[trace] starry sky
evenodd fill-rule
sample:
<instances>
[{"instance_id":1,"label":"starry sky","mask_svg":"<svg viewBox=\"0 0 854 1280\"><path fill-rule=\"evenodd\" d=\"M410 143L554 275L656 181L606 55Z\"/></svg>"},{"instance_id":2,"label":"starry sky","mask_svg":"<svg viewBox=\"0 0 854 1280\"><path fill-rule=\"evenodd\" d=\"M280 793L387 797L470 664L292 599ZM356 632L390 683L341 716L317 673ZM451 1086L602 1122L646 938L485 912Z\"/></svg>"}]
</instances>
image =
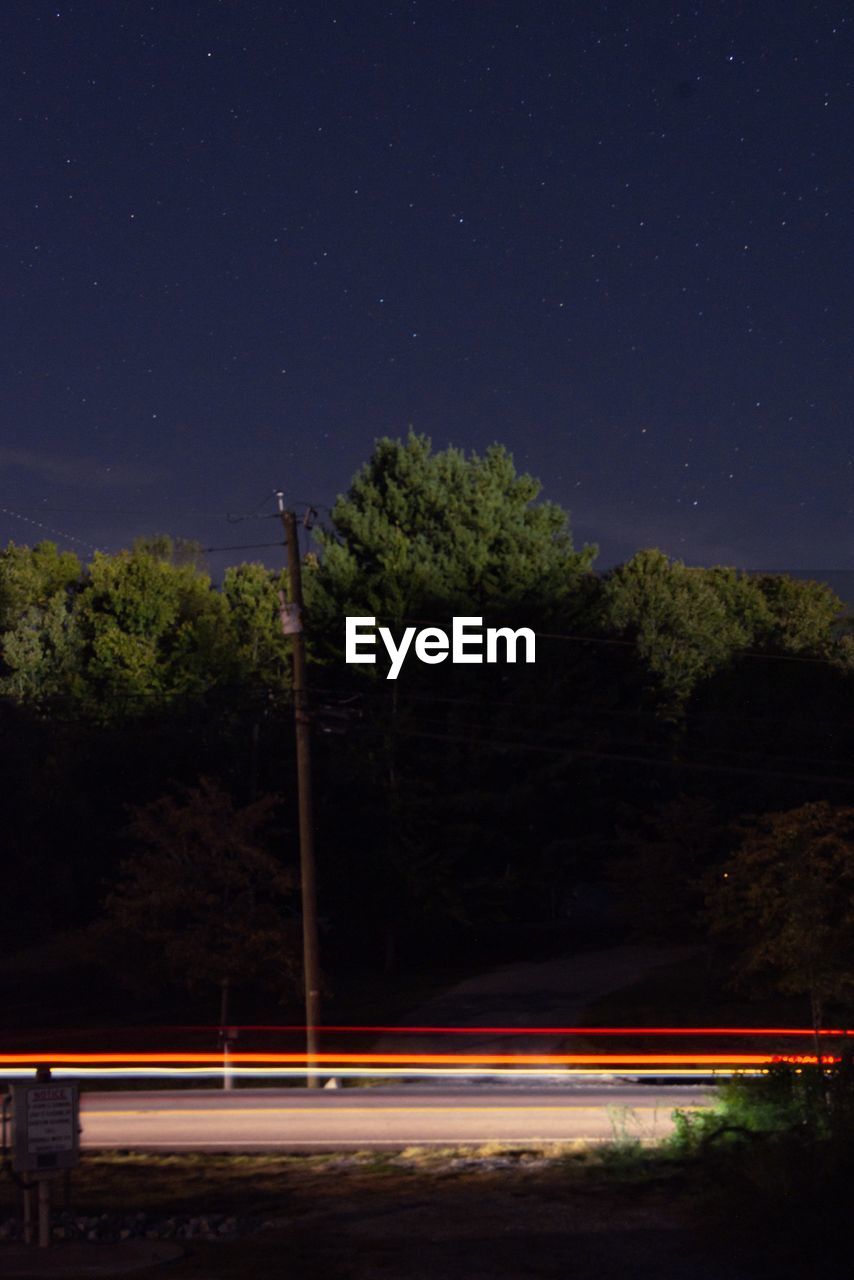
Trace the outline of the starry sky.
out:
<instances>
[{"instance_id":1,"label":"starry sky","mask_svg":"<svg viewBox=\"0 0 854 1280\"><path fill-rule=\"evenodd\" d=\"M0 390L0 541L33 542L51 528L62 546L118 548L139 534L163 530L221 548L276 540L271 489L282 487L294 503L330 504L381 435L417 430L472 450L501 440L571 513L576 540L598 542L601 568L651 544L688 561L754 568L849 568L854 547L854 291L852 287L852 12L849 3L536 0L450 0L275 3L265 0L55 3L7 0L0 6L2 354ZM247 558L279 559L277 550L216 552L210 566Z\"/></svg>"}]
</instances>

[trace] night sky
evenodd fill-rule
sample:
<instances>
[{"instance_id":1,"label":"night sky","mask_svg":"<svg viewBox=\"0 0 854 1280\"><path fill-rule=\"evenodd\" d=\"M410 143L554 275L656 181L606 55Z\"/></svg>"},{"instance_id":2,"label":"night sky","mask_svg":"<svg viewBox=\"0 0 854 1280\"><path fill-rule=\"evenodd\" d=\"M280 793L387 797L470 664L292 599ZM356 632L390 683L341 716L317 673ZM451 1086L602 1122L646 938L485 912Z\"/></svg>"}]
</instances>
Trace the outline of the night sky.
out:
<instances>
[{"instance_id":1,"label":"night sky","mask_svg":"<svg viewBox=\"0 0 854 1280\"><path fill-rule=\"evenodd\" d=\"M46 531L6 513L10 510L62 532L61 546L119 548L137 534L163 530L218 546L275 540L272 520L228 524L226 514L271 513L270 490L281 485L295 502L331 503L380 436L415 429L477 451L498 439L571 511L576 540L600 543L602 567L651 544L690 562L778 568L850 567L854 541L852 206L852 12L849 3L628 3L542 2L303 3L104 0L69 5L7 0L0 6L3 336L0 541L33 542ZM279 558L276 550L212 556L214 573L226 559Z\"/></svg>"}]
</instances>

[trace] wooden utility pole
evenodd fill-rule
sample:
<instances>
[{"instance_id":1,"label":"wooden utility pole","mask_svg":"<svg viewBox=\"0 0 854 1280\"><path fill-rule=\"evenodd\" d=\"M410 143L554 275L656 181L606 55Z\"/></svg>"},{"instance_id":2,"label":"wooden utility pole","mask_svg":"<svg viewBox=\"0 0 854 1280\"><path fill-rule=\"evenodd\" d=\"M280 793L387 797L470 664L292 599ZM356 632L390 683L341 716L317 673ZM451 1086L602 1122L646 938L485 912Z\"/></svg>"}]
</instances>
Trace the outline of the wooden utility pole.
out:
<instances>
[{"instance_id":1,"label":"wooden utility pole","mask_svg":"<svg viewBox=\"0 0 854 1280\"><path fill-rule=\"evenodd\" d=\"M320 1087L316 1072L317 1042L320 1008L320 980L311 777L310 732L307 692L301 568L296 520L294 513L285 508L283 492L275 493L285 534L290 591L290 605L282 599L281 618L284 633L292 638L293 672L293 694L296 742L304 975L306 1022L307 1084L310 1089Z\"/></svg>"}]
</instances>

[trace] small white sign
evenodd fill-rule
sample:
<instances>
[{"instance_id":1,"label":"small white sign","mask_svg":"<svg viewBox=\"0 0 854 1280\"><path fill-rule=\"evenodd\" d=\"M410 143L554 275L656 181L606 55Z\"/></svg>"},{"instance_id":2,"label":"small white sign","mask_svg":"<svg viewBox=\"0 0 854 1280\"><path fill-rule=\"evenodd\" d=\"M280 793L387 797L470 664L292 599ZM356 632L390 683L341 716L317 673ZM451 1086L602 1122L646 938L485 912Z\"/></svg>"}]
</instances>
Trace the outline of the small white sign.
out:
<instances>
[{"instance_id":1,"label":"small white sign","mask_svg":"<svg viewBox=\"0 0 854 1280\"><path fill-rule=\"evenodd\" d=\"M79 1161L79 1098L77 1085L52 1082L13 1084L12 1129L12 1157L14 1169L23 1172L46 1173L74 1167Z\"/></svg>"},{"instance_id":2,"label":"small white sign","mask_svg":"<svg viewBox=\"0 0 854 1280\"><path fill-rule=\"evenodd\" d=\"M32 1154L63 1153L73 1151L75 1144L75 1089L70 1086L46 1086L27 1090L27 1147Z\"/></svg>"}]
</instances>

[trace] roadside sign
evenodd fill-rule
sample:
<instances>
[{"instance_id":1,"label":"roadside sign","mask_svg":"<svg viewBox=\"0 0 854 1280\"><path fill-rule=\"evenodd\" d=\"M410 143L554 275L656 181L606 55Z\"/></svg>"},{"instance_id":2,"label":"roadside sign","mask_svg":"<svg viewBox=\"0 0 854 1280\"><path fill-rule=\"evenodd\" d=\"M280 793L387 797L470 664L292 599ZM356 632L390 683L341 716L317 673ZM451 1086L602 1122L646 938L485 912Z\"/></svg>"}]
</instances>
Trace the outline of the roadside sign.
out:
<instances>
[{"instance_id":1,"label":"roadside sign","mask_svg":"<svg viewBox=\"0 0 854 1280\"><path fill-rule=\"evenodd\" d=\"M69 1083L39 1082L13 1085L12 1136L12 1153L13 1169L17 1171L45 1173L74 1167L79 1161L79 1104L78 1085Z\"/></svg>"}]
</instances>

